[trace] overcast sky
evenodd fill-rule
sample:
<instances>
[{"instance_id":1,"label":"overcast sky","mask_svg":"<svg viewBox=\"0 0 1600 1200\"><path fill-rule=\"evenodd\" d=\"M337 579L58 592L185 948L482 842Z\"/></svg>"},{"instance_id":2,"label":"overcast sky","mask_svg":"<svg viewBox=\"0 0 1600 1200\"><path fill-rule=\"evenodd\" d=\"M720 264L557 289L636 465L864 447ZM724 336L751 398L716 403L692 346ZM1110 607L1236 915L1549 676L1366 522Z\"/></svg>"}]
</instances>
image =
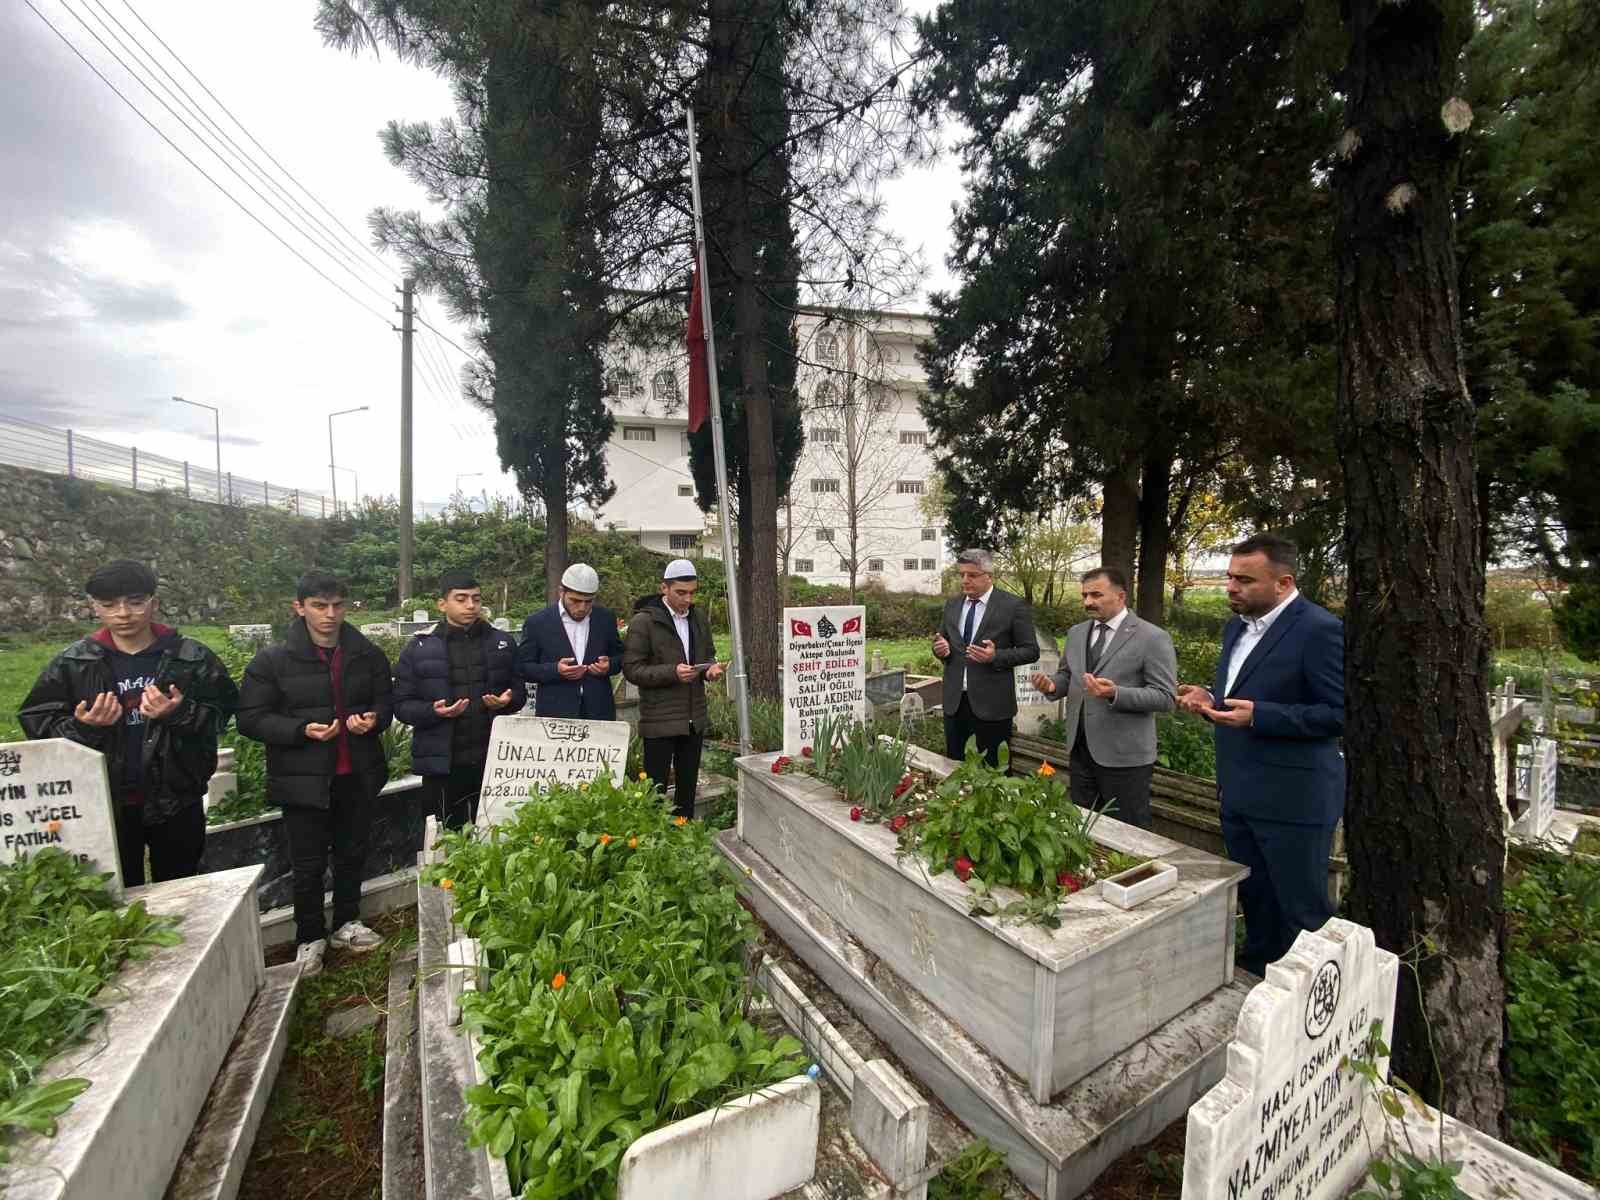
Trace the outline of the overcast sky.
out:
<instances>
[{"instance_id":1,"label":"overcast sky","mask_svg":"<svg viewBox=\"0 0 1600 1200\"><path fill-rule=\"evenodd\" d=\"M217 190L117 97L25 3L0 6L0 298L0 412L208 466L213 458L211 413L172 402L175 394L221 409L223 470L292 487L328 491L327 414L362 404L371 408L336 419L337 463L354 471L365 494L398 492L399 337L387 327L399 268L351 245L341 225L365 241L367 215L375 206L426 207L423 195L383 157L376 134L389 119L432 120L451 111L449 88L432 74L368 54L358 59L324 48L311 26L313 2L246 4L234 0L31 0L37 9L196 163L356 299L341 294ZM342 241L356 276L298 236L170 115L87 31L80 17L126 59L134 58L112 38L132 35L266 168L272 167L157 41L151 29L333 217L296 194ZM430 337L415 377L417 500L442 502L454 489L510 493L488 425L450 387L463 355ZM885 185L891 227L925 252L931 288L944 287L950 206L960 193L958 173L948 161ZM426 315L463 345L467 341L425 298ZM246 176L282 208L288 205L256 178ZM422 368L437 355L439 382ZM340 472L342 495L354 480Z\"/></svg>"}]
</instances>

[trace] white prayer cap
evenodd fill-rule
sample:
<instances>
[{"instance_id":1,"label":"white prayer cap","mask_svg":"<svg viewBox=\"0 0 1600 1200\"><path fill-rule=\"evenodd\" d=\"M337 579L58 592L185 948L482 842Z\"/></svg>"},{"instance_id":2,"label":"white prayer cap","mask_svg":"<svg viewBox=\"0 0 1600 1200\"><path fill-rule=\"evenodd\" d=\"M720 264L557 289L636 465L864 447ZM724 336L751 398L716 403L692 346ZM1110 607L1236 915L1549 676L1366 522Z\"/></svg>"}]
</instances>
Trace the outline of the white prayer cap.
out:
<instances>
[{"instance_id":1,"label":"white prayer cap","mask_svg":"<svg viewBox=\"0 0 1600 1200\"><path fill-rule=\"evenodd\" d=\"M682 558L670 561L664 571L662 577L664 581L681 580L693 580L697 578L696 570L692 562Z\"/></svg>"},{"instance_id":2,"label":"white prayer cap","mask_svg":"<svg viewBox=\"0 0 1600 1200\"><path fill-rule=\"evenodd\" d=\"M592 595L598 592L599 582L598 574L593 567L585 563L574 563L568 567L561 578L562 586L571 591L588 595Z\"/></svg>"}]
</instances>

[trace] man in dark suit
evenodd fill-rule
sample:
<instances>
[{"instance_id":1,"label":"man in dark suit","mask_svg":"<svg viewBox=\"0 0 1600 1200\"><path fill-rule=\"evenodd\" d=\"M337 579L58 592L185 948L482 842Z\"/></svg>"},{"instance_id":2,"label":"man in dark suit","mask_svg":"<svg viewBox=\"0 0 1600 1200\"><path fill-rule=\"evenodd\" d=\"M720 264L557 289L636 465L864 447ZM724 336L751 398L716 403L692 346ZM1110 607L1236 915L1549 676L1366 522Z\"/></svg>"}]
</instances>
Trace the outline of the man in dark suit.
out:
<instances>
[{"instance_id":1,"label":"man in dark suit","mask_svg":"<svg viewBox=\"0 0 1600 1200\"><path fill-rule=\"evenodd\" d=\"M1300 596L1296 588L1297 549L1290 541L1263 533L1236 544L1229 564L1227 594L1235 616L1225 628L1218 670L1211 689L1189 684L1179 688L1178 704L1214 722L1222 830L1228 857L1252 870L1239 892L1247 933L1238 964L1257 975L1288 951L1301 930L1318 930L1333 912L1327 892L1327 868L1334 828L1344 811L1345 769L1339 743L1344 721L1343 628L1338 618Z\"/></svg>"},{"instance_id":2,"label":"man in dark suit","mask_svg":"<svg viewBox=\"0 0 1600 1200\"><path fill-rule=\"evenodd\" d=\"M1173 710L1176 681L1175 649L1167 631L1140 619L1127 608L1127 580L1118 568L1101 566L1083 575L1081 585L1084 607L1090 618L1068 631L1061 670L1053 678L1037 672L1030 677L1034 687L1047 695L1066 695L1065 723L1070 751L1072 801L1082 808L1111 808L1116 819L1148 829L1151 825L1150 789L1157 752L1155 714Z\"/></svg>"},{"instance_id":3,"label":"man in dark suit","mask_svg":"<svg viewBox=\"0 0 1600 1200\"><path fill-rule=\"evenodd\" d=\"M1031 611L1024 600L993 586L991 554L984 549L963 550L956 560L963 595L947 602L941 625L932 642L933 653L944 662L943 705L947 757L960 760L970 739L976 738L977 747L991 766L998 765L998 746L1008 741L1017 710L1014 668L1036 662L1040 655Z\"/></svg>"},{"instance_id":4,"label":"man in dark suit","mask_svg":"<svg viewBox=\"0 0 1600 1200\"><path fill-rule=\"evenodd\" d=\"M588 564L574 563L563 573L558 602L526 618L516 662L522 678L537 685L535 713L540 716L603 720L617 719L611 677L623 671L623 648L613 611L594 604L599 585L597 572Z\"/></svg>"}]
</instances>

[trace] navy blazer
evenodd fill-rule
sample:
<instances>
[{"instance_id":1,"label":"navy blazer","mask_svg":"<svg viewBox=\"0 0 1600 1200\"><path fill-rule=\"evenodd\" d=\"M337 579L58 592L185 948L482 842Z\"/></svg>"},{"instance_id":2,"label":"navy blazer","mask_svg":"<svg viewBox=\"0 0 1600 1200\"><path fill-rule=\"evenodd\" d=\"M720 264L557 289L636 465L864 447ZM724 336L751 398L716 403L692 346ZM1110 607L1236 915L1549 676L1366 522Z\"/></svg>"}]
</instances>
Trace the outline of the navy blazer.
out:
<instances>
[{"instance_id":1,"label":"navy blazer","mask_svg":"<svg viewBox=\"0 0 1600 1200\"><path fill-rule=\"evenodd\" d=\"M589 665L602 657L609 657L609 670L605 676L585 675L581 681L562 680L556 667L561 659L576 657L568 640L557 602L526 618L516 660L521 677L538 685L534 712L540 716L610 720L617 719L611 677L622 672L624 648L613 611L597 605L591 609L589 634L583 664Z\"/></svg>"},{"instance_id":2,"label":"navy blazer","mask_svg":"<svg viewBox=\"0 0 1600 1200\"><path fill-rule=\"evenodd\" d=\"M1219 790L1224 810L1240 816L1306 825L1331 825L1342 816L1345 792L1345 763L1338 744L1344 725L1344 650L1342 621L1321 607L1298 596L1277 618L1243 664L1230 693L1223 694L1230 655L1245 626L1236 615L1224 629L1221 656L1212 692L1220 709L1225 698L1254 700L1253 725L1240 729L1218 726L1214 730Z\"/></svg>"}]
</instances>

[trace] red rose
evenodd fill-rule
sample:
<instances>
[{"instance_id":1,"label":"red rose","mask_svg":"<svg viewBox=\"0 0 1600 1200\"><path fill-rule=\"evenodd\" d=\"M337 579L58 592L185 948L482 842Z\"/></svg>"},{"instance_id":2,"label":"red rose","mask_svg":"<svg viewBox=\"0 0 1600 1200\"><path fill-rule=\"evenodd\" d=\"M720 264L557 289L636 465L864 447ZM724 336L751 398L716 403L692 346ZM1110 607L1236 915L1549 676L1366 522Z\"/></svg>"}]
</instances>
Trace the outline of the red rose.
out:
<instances>
[{"instance_id":1,"label":"red rose","mask_svg":"<svg viewBox=\"0 0 1600 1200\"><path fill-rule=\"evenodd\" d=\"M786 767L790 765L792 761L789 757L780 755L774 762L771 769L773 773L782 773Z\"/></svg>"},{"instance_id":2,"label":"red rose","mask_svg":"<svg viewBox=\"0 0 1600 1200\"><path fill-rule=\"evenodd\" d=\"M860 821L862 818L862 811L860 807L852 807L849 814L852 821Z\"/></svg>"},{"instance_id":3,"label":"red rose","mask_svg":"<svg viewBox=\"0 0 1600 1200\"><path fill-rule=\"evenodd\" d=\"M801 753L803 757L809 758L813 756L813 747L809 746L802 747Z\"/></svg>"},{"instance_id":4,"label":"red rose","mask_svg":"<svg viewBox=\"0 0 1600 1200\"><path fill-rule=\"evenodd\" d=\"M891 830L898 833L907 823L907 818L903 813L894 817L890 823Z\"/></svg>"},{"instance_id":5,"label":"red rose","mask_svg":"<svg viewBox=\"0 0 1600 1200\"><path fill-rule=\"evenodd\" d=\"M1082 881L1075 875L1069 872L1064 871L1059 873L1057 879L1058 885L1064 888L1069 894L1078 892L1082 887Z\"/></svg>"},{"instance_id":6,"label":"red rose","mask_svg":"<svg viewBox=\"0 0 1600 1200\"><path fill-rule=\"evenodd\" d=\"M963 882L967 882L973 871L973 864L966 856L956 858L954 865L955 874Z\"/></svg>"}]
</instances>

